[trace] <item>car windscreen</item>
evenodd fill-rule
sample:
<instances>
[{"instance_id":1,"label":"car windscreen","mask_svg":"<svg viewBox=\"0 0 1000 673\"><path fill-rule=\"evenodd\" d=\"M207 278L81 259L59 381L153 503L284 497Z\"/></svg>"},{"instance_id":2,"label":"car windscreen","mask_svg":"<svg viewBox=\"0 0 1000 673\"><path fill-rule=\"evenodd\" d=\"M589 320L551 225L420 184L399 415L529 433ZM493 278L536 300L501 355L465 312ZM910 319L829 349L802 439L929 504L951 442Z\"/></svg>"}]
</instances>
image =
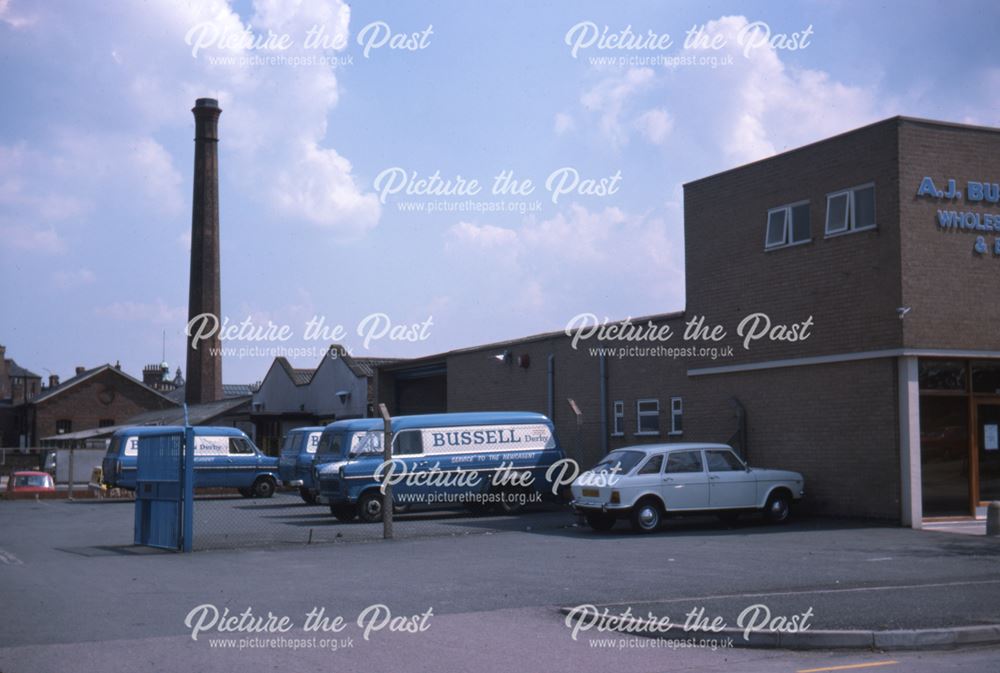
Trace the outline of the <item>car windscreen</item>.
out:
<instances>
[{"instance_id":1,"label":"car windscreen","mask_svg":"<svg viewBox=\"0 0 1000 673\"><path fill-rule=\"evenodd\" d=\"M590 470L593 472L615 472L616 474L623 475L628 473L643 459L646 454L640 451L621 450L617 450L610 453Z\"/></svg>"},{"instance_id":2,"label":"car windscreen","mask_svg":"<svg viewBox=\"0 0 1000 673\"><path fill-rule=\"evenodd\" d=\"M106 455L108 457L116 457L120 451L121 443L121 437L114 437L110 440Z\"/></svg>"},{"instance_id":3,"label":"car windscreen","mask_svg":"<svg viewBox=\"0 0 1000 673\"><path fill-rule=\"evenodd\" d=\"M15 478L15 487L45 487L49 485L49 477L42 475L17 475Z\"/></svg>"}]
</instances>

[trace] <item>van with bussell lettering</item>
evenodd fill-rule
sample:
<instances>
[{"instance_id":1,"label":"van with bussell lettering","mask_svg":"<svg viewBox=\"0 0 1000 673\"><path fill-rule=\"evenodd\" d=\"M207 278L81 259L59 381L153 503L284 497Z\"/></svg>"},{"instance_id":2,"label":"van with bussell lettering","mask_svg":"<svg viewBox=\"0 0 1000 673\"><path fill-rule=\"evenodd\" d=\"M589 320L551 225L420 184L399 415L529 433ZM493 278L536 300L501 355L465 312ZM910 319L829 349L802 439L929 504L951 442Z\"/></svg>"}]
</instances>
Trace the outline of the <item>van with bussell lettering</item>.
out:
<instances>
[{"instance_id":1,"label":"van with bussell lettering","mask_svg":"<svg viewBox=\"0 0 1000 673\"><path fill-rule=\"evenodd\" d=\"M359 518L364 522L376 522L382 519L382 484L391 484L394 507L438 509L462 506L472 509L496 508L512 513L528 503L557 498L550 477L565 457L555 436L553 425L545 415L527 412L482 412L399 416L391 419L392 461L383 463L383 422L376 419L336 422L327 427L321 439L314 468L319 489L318 502L329 505L333 515L343 522Z\"/></svg>"},{"instance_id":2,"label":"van with bussell lettering","mask_svg":"<svg viewBox=\"0 0 1000 673\"><path fill-rule=\"evenodd\" d=\"M245 497L272 497L279 479L277 458L264 456L243 431L231 427L194 426L192 430L194 435L194 488L235 488ZM156 426L139 426L120 429L112 435L107 452L102 463L103 482L111 488L135 489L139 439L146 435L161 435L165 433L184 433L184 427Z\"/></svg>"},{"instance_id":3,"label":"van with bussell lettering","mask_svg":"<svg viewBox=\"0 0 1000 673\"><path fill-rule=\"evenodd\" d=\"M630 446L612 451L590 470L580 475L572 484L573 509L582 515L593 529L603 531L610 530L618 519L628 519L637 532L649 532L657 529L665 516L675 514L712 513L731 523L743 513L761 511L769 521L782 522L788 518L792 503L801 499L804 493L804 477L798 472L750 467L726 444L676 443Z\"/></svg>"},{"instance_id":4,"label":"van with bussell lettering","mask_svg":"<svg viewBox=\"0 0 1000 673\"><path fill-rule=\"evenodd\" d=\"M289 431L285 436L278 461L279 476L283 484L290 487L298 487L300 495L307 504L315 504L316 489L312 477L313 460L316 453L323 427L301 427Z\"/></svg>"}]
</instances>

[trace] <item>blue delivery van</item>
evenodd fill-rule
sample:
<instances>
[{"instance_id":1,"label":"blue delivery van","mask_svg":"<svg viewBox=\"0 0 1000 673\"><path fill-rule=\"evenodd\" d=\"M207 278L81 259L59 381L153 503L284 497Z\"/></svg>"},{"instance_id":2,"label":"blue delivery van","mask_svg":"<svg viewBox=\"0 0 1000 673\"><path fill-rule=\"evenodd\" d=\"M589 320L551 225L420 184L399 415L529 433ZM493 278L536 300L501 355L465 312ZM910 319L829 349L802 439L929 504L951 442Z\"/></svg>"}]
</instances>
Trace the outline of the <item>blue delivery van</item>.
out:
<instances>
[{"instance_id":1,"label":"blue delivery van","mask_svg":"<svg viewBox=\"0 0 1000 673\"><path fill-rule=\"evenodd\" d=\"M300 495L305 502L311 504L315 503L316 491L312 479L312 471L313 459L316 453L323 427L301 427L289 431L285 436L280 452L278 463L279 476L284 486L298 487Z\"/></svg>"},{"instance_id":2,"label":"blue delivery van","mask_svg":"<svg viewBox=\"0 0 1000 673\"><path fill-rule=\"evenodd\" d=\"M382 484L391 483L394 507L439 509L460 506L475 509L490 508L512 513L527 503L557 498L547 478L548 469L564 458L551 421L542 414L527 412L481 412L399 416L391 419L392 461L384 463L382 450L383 422L377 419L337 422L325 427L314 464L314 479L318 485L318 502L330 506L331 513L343 522L359 518L365 523L382 520Z\"/></svg>"},{"instance_id":3,"label":"blue delivery van","mask_svg":"<svg viewBox=\"0 0 1000 673\"><path fill-rule=\"evenodd\" d=\"M236 488L245 497L272 497L279 479L277 458L265 456L241 430L231 427L194 426L193 431L195 444L194 453L195 487ZM135 490L139 438L145 435L158 435L167 432L184 432L184 427L158 426L137 426L118 430L112 435L107 452L102 462L103 482L111 487Z\"/></svg>"}]
</instances>

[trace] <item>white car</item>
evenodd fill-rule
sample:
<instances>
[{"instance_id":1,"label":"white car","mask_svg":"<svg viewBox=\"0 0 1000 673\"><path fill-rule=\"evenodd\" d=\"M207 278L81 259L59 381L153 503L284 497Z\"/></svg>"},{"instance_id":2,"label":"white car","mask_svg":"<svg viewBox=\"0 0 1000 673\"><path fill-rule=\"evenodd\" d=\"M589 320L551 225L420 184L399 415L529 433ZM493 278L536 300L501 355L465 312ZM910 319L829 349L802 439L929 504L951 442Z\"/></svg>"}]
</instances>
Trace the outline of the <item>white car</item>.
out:
<instances>
[{"instance_id":1,"label":"white car","mask_svg":"<svg viewBox=\"0 0 1000 673\"><path fill-rule=\"evenodd\" d=\"M741 512L762 511L769 520L779 522L788 518L792 502L802 498L804 491L804 477L797 472L752 468L745 464L729 446L721 444L678 443L626 447L612 451L593 468L579 476L571 485L574 511L583 515L592 529L604 531L611 529L618 518L628 518L636 531L647 532L657 529L667 513L714 512L725 520L733 521Z\"/></svg>"}]
</instances>

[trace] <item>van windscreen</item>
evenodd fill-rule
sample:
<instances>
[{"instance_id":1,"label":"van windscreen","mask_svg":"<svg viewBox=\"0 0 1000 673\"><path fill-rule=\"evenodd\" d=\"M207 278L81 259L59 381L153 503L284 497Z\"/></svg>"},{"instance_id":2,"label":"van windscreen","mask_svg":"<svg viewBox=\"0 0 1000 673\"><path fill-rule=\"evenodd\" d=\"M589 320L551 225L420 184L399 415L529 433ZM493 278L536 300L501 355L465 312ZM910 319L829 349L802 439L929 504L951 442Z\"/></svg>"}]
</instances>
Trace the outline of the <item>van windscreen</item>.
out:
<instances>
[{"instance_id":1,"label":"van windscreen","mask_svg":"<svg viewBox=\"0 0 1000 673\"><path fill-rule=\"evenodd\" d=\"M316 453L317 460L324 458L332 459L340 457L341 451L341 434L334 432L324 432L321 437L319 443Z\"/></svg>"}]
</instances>

